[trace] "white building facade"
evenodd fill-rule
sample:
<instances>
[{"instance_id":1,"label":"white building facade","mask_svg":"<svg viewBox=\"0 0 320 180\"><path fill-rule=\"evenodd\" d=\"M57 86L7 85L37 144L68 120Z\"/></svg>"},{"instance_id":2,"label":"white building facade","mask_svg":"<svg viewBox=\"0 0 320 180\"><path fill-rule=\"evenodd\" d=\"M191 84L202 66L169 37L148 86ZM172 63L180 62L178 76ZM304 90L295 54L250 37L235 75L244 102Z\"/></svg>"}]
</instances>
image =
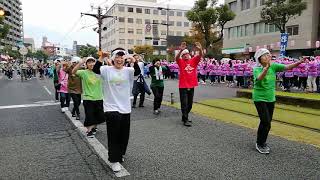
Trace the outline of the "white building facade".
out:
<instances>
[{"instance_id":1,"label":"white building facade","mask_svg":"<svg viewBox=\"0 0 320 180\"><path fill-rule=\"evenodd\" d=\"M157 47L166 47L167 43L166 39L167 35L167 27L165 24L169 24L168 36L182 36L189 35L193 24L187 20L186 15L187 11L191 8L172 7L174 6L169 5L169 9L166 4L159 4L154 0L117 0L107 12L106 15L118 17L116 18L109 18L104 20L103 27L107 27L107 30L102 32L102 49L109 51L118 47L121 47L130 50L136 45L153 45L157 50ZM166 50L162 50L158 54L166 55ZM167 22L167 12L169 16L169 21ZM159 7L164 9L160 10Z\"/></svg>"}]
</instances>

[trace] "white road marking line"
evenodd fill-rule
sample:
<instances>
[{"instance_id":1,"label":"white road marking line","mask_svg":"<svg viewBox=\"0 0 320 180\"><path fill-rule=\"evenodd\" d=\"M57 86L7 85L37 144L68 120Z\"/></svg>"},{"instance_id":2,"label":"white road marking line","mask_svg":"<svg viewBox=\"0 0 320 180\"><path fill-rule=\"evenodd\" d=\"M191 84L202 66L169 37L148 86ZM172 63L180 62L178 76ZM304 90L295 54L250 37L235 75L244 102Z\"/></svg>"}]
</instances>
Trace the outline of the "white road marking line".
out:
<instances>
[{"instance_id":1,"label":"white road marking line","mask_svg":"<svg viewBox=\"0 0 320 180\"><path fill-rule=\"evenodd\" d=\"M49 103L45 103L29 104L16 105L0 106L0 110L3 109L8 109L21 108L36 107L51 106L55 105L59 105L61 103L59 102L56 103L52 102L47 102Z\"/></svg>"},{"instance_id":2,"label":"white road marking line","mask_svg":"<svg viewBox=\"0 0 320 180\"><path fill-rule=\"evenodd\" d=\"M53 95L52 94L46 86L43 86L46 91L47 91L49 95Z\"/></svg>"},{"instance_id":3,"label":"white road marking line","mask_svg":"<svg viewBox=\"0 0 320 180\"><path fill-rule=\"evenodd\" d=\"M82 121L76 120L73 118L70 112L71 111L66 111L65 113L69 120L76 126L78 131L88 142L93 148L93 149L104 162L111 168L111 164L108 159L108 150L95 138L88 138L86 135L86 129L81 122ZM129 176L130 174L121 164L121 169L119 172L115 172L115 176L118 177L120 177Z\"/></svg>"}]
</instances>

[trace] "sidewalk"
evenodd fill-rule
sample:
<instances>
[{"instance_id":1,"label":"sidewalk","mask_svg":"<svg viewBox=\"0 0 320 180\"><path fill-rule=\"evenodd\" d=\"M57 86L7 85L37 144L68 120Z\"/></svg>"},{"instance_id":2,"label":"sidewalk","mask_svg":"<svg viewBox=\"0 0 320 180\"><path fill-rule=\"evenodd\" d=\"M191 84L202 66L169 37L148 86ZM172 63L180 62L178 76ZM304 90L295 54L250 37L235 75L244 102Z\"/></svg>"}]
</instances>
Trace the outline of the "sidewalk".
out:
<instances>
[{"instance_id":1,"label":"sidewalk","mask_svg":"<svg viewBox=\"0 0 320 180\"><path fill-rule=\"evenodd\" d=\"M230 124L227 124L198 116L190 115L194 125L190 128L182 126L180 118L180 111L176 109L163 106L162 113L158 116L152 114L152 102L146 100L144 108L138 108L134 109L131 117L131 131L126 160L123 165L131 175L124 179L240 179L320 179L320 150L312 146L286 140L278 137L270 136L269 141L272 150L270 155L262 155L257 152L254 147L256 135L255 131ZM98 127L97 139L107 148L106 126L105 124Z\"/></svg>"}]
</instances>

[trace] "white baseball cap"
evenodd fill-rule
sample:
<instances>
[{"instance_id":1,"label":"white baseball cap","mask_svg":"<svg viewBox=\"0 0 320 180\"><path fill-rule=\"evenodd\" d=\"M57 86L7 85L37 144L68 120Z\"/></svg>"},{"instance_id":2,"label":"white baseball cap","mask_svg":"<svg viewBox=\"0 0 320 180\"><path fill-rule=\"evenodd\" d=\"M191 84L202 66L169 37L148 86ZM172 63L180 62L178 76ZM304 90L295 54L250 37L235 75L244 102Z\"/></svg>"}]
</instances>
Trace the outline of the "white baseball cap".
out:
<instances>
[{"instance_id":1,"label":"white baseball cap","mask_svg":"<svg viewBox=\"0 0 320 180\"><path fill-rule=\"evenodd\" d=\"M180 57L181 57L186 54L189 54L189 50L188 49L184 49L181 53Z\"/></svg>"},{"instance_id":2,"label":"white baseball cap","mask_svg":"<svg viewBox=\"0 0 320 180\"><path fill-rule=\"evenodd\" d=\"M258 49L255 54L254 57L257 62L258 60L262 55L266 54L270 54L270 51L264 48L260 48L262 49Z\"/></svg>"},{"instance_id":3,"label":"white baseball cap","mask_svg":"<svg viewBox=\"0 0 320 180\"><path fill-rule=\"evenodd\" d=\"M89 59L90 60L96 61L97 60L93 57L87 57L86 59L86 63Z\"/></svg>"}]
</instances>

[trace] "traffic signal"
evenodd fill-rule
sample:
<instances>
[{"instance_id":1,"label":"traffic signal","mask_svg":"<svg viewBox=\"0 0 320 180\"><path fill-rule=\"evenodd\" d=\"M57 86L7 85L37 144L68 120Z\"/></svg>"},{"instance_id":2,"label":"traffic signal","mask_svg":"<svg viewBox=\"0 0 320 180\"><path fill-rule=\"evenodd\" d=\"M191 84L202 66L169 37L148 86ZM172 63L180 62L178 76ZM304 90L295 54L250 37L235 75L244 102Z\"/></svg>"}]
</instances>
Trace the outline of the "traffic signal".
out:
<instances>
[{"instance_id":1,"label":"traffic signal","mask_svg":"<svg viewBox=\"0 0 320 180\"><path fill-rule=\"evenodd\" d=\"M0 17L5 16L11 16L11 13L8 11L3 10L5 9L0 8Z\"/></svg>"}]
</instances>

